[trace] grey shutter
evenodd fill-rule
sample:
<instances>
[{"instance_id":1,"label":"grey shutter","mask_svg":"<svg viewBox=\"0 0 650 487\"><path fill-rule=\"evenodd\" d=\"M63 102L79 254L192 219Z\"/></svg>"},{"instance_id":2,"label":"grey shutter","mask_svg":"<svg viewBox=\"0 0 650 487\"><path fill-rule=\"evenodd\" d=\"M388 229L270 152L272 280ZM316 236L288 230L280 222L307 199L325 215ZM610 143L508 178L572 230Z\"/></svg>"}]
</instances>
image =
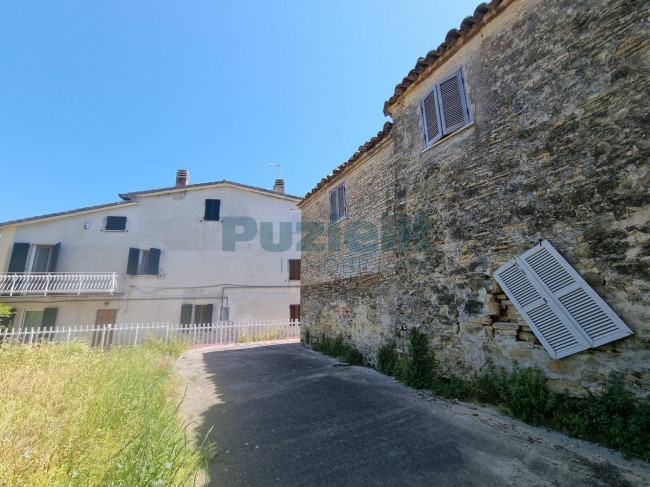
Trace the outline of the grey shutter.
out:
<instances>
[{"instance_id":1,"label":"grey shutter","mask_svg":"<svg viewBox=\"0 0 650 487\"><path fill-rule=\"evenodd\" d=\"M151 248L149 252L149 259L147 271L147 275L159 275L159 264L160 260L161 250L156 248Z\"/></svg>"},{"instance_id":2,"label":"grey shutter","mask_svg":"<svg viewBox=\"0 0 650 487\"><path fill-rule=\"evenodd\" d=\"M207 324L211 324L212 322L213 308L213 304L209 304L205 306L205 310L204 323Z\"/></svg>"},{"instance_id":3,"label":"grey shutter","mask_svg":"<svg viewBox=\"0 0 650 487\"><path fill-rule=\"evenodd\" d=\"M52 252L48 266L48 272L56 272L58 261L60 251L61 243L58 243L52 247Z\"/></svg>"},{"instance_id":4,"label":"grey shutter","mask_svg":"<svg viewBox=\"0 0 650 487\"><path fill-rule=\"evenodd\" d=\"M9 265L8 272L14 272L21 273L25 272L27 260L27 257L30 245L29 243L14 243L10 260Z\"/></svg>"},{"instance_id":5,"label":"grey shutter","mask_svg":"<svg viewBox=\"0 0 650 487\"><path fill-rule=\"evenodd\" d=\"M55 325L58 308L45 308L44 310L42 322L42 327L54 327Z\"/></svg>"},{"instance_id":6,"label":"grey shutter","mask_svg":"<svg viewBox=\"0 0 650 487\"><path fill-rule=\"evenodd\" d=\"M450 77L436 85L436 89L440 106L441 121L443 129L442 132L446 135L468 124L469 119L467 109L464 85L462 77L462 72L460 69Z\"/></svg>"},{"instance_id":7,"label":"grey shutter","mask_svg":"<svg viewBox=\"0 0 650 487\"><path fill-rule=\"evenodd\" d=\"M553 247L548 241L543 241L540 245L523 254L519 259L525 262L542 285L562 307L573 323L594 348L632 334L631 330Z\"/></svg>"},{"instance_id":8,"label":"grey shutter","mask_svg":"<svg viewBox=\"0 0 650 487\"><path fill-rule=\"evenodd\" d=\"M548 241L544 242L504 265L495 273L495 277L513 303L552 357L561 358L591 347L596 347L633 333L601 298L594 292L571 266L560 255Z\"/></svg>"},{"instance_id":9,"label":"grey shutter","mask_svg":"<svg viewBox=\"0 0 650 487\"><path fill-rule=\"evenodd\" d=\"M127 275L137 275L139 258L140 250L136 248L130 248L129 253L127 265Z\"/></svg>"},{"instance_id":10,"label":"grey shutter","mask_svg":"<svg viewBox=\"0 0 650 487\"><path fill-rule=\"evenodd\" d=\"M551 357L558 359L582 351L589 348L589 344L574 326L567 326L567 319L554 303L548 299L538 283L525 272L516 259L509 262L496 271L494 277L503 289Z\"/></svg>"},{"instance_id":11,"label":"grey shutter","mask_svg":"<svg viewBox=\"0 0 650 487\"><path fill-rule=\"evenodd\" d=\"M106 225L105 230L112 231L125 231L126 227L127 217L121 216L108 216L106 221Z\"/></svg>"},{"instance_id":12,"label":"grey shutter","mask_svg":"<svg viewBox=\"0 0 650 487\"><path fill-rule=\"evenodd\" d=\"M192 304L182 304L181 309L180 325L187 325L191 324L192 316L192 308L193 308Z\"/></svg>"},{"instance_id":13,"label":"grey shutter","mask_svg":"<svg viewBox=\"0 0 650 487\"><path fill-rule=\"evenodd\" d=\"M337 190L333 190L335 191L330 192L330 222L332 223L336 221L337 221L338 217L337 216Z\"/></svg>"},{"instance_id":14,"label":"grey shutter","mask_svg":"<svg viewBox=\"0 0 650 487\"><path fill-rule=\"evenodd\" d=\"M425 138L425 142L427 147L440 138L442 134L440 128L441 125L440 120L440 116L438 108L437 95L435 88L421 103Z\"/></svg>"},{"instance_id":15,"label":"grey shutter","mask_svg":"<svg viewBox=\"0 0 650 487\"><path fill-rule=\"evenodd\" d=\"M340 185L337 190L338 194L337 196L338 202L338 219L340 219L347 215L346 196L345 185Z\"/></svg>"}]
</instances>

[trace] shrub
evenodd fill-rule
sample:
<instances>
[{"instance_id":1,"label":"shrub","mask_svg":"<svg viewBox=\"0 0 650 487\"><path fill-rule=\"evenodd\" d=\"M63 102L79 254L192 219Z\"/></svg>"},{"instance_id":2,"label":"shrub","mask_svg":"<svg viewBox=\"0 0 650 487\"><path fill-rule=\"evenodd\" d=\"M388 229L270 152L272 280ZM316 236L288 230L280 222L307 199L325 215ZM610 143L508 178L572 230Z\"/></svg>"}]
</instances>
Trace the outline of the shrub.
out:
<instances>
[{"instance_id":1,"label":"shrub","mask_svg":"<svg viewBox=\"0 0 650 487\"><path fill-rule=\"evenodd\" d=\"M350 365L364 365L363 355L352 345L345 342L343 336L339 334L336 338L332 338L326 335L322 335L312 342L312 349L321 353L337 358L339 361L348 363Z\"/></svg>"},{"instance_id":2,"label":"shrub","mask_svg":"<svg viewBox=\"0 0 650 487\"><path fill-rule=\"evenodd\" d=\"M398 360L394 372L395 377L406 385L417 389L432 388L436 372L436 366L434 358L428 348L428 341L427 337L416 329L412 328L410 332L409 345L407 356Z\"/></svg>"},{"instance_id":3,"label":"shrub","mask_svg":"<svg viewBox=\"0 0 650 487\"><path fill-rule=\"evenodd\" d=\"M393 340L387 344L381 346L378 351L377 358L377 367L380 372L384 374L389 376L393 375L397 360L396 344Z\"/></svg>"}]
</instances>

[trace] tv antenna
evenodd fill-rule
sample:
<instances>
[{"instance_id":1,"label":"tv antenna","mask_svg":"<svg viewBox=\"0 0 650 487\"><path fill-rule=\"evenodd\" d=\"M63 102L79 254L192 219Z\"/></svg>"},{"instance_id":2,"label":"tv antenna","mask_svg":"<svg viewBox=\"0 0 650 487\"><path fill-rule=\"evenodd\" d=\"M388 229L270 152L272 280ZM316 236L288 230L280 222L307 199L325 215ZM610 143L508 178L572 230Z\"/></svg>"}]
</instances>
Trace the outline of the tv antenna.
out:
<instances>
[{"instance_id":1,"label":"tv antenna","mask_svg":"<svg viewBox=\"0 0 650 487\"><path fill-rule=\"evenodd\" d=\"M280 179L280 164L268 164L269 167L277 167L277 179Z\"/></svg>"}]
</instances>

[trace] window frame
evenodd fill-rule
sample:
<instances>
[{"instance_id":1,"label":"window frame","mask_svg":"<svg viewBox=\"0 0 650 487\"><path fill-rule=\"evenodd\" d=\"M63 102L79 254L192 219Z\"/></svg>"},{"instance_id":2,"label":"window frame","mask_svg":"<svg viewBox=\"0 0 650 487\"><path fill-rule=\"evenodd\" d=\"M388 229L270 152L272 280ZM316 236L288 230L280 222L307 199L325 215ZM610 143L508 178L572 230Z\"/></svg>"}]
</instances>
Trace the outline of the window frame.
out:
<instances>
[{"instance_id":1,"label":"window frame","mask_svg":"<svg viewBox=\"0 0 650 487\"><path fill-rule=\"evenodd\" d=\"M344 181L331 190L328 194L328 208L330 215L329 221L330 225L334 224L348 217L347 195L346 182ZM343 190L343 215L340 214L341 205L339 199L339 190L341 187ZM336 194L336 213L332 213L332 196Z\"/></svg>"},{"instance_id":2,"label":"window frame","mask_svg":"<svg viewBox=\"0 0 650 487\"><path fill-rule=\"evenodd\" d=\"M420 105L423 127L425 145L425 149L430 147L442 139L458 131L472 123L469 107L469 103L463 67L459 68L440 78L421 100ZM444 111L440 86L454 77L458 77L459 91L463 117L463 124L455 126L450 129L446 127ZM434 104L438 130L438 134L431 138L429 136L425 103L432 94L434 98Z\"/></svg>"}]
</instances>

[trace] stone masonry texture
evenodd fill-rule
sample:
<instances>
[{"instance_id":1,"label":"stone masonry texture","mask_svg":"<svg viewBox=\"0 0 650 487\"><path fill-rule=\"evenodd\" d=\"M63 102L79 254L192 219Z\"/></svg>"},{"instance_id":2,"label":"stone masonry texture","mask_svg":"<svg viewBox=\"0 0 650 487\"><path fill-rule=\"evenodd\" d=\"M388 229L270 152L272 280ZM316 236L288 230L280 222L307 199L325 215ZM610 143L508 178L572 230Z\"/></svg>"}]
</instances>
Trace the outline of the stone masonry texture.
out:
<instances>
[{"instance_id":1,"label":"stone masonry texture","mask_svg":"<svg viewBox=\"0 0 650 487\"><path fill-rule=\"evenodd\" d=\"M484 20L478 34L460 40L389 109L394 121L389 135L302 203L303 231L301 310L303 325L313 335L342 333L373 364L379 347L392 339L405 351L410 327L425 332L444 373L471 377L482 371L489 356L496 365L538 366L549 376L548 388L576 396L602 392L607 375L615 370L639 397L648 393L650 383L650 200L649 192L650 70L649 2L636 0L506 0ZM503 264L544 239L548 239L635 333L630 337L559 360L552 360L491 275ZM425 150L420 102L440 78L462 67L471 114L469 125ZM341 183L346 184L348 217L332 225L328 222L329 192ZM423 219L426 231L424 245L420 234Z\"/></svg>"}]
</instances>

